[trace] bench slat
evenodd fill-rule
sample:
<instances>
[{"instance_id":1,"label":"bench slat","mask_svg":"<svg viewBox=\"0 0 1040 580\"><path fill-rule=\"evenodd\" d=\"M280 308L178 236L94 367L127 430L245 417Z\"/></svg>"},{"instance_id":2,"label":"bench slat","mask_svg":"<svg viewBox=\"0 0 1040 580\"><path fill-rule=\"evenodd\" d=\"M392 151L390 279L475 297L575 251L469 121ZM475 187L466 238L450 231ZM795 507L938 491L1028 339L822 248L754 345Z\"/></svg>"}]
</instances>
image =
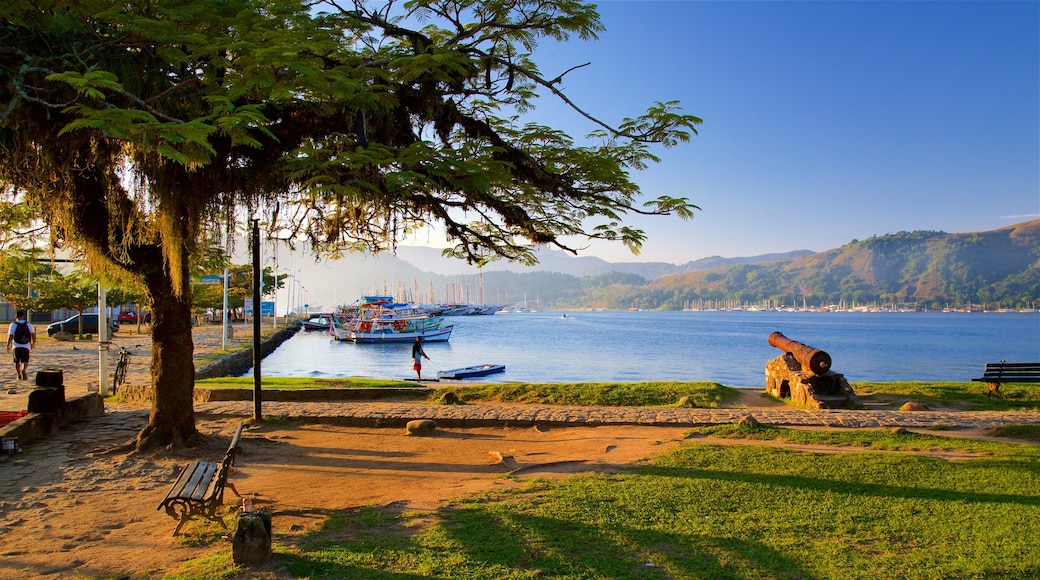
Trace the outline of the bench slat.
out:
<instances>
[{"instance_id":1,"label":"bench slat","mask_svg":"<svg viewBox=\"0 0 1040 580\"><path fill-rule=\"evenodd\" d=\"M189 497L194 500L198 501L202 501L209 497L208 493L210 484L213 480L217 470L217 465L210 462L201 462L200 468L197 471L197 478L193 478L192 487L187 490L190 493L185 493L183 497Z\"/></svg>"},{"instance_id":2,"label":"bench slat","mask_svg":"<svg viewBox=\"0 0 1040 580\"><path fill-rule=\"evenodd\" d=\"M1040 375L1040 372L1005 372L999 373L993 372L995 373L986 373L981 376L984 378L1015 377L1025 377L1036 376Z\"/></svg>"},{"instance_id":3,"label":"bench slat","mask_svg":"<svg viewBox=\"0 0 1040 580\"><path fill-rule=\"evenodd\" d=\"M1002 373L998 374L994 373L995 374L984 374L983 379L1000 379L998 378L1009 379L1016 378L1020 379L1035 378L1040 376L1040 373Z\"/></svg>"},{"instance_id":4,"label":"bench slat","mask_svg":"<svg viewBox=\"0 0 1040 580\"><path fill-rule=\"evenodd\" d=\"M185 486L195 471L198 462L195 461L184 468L168 492L165 499L177 497L181 494Z\"/></svg>"}]
</instances>

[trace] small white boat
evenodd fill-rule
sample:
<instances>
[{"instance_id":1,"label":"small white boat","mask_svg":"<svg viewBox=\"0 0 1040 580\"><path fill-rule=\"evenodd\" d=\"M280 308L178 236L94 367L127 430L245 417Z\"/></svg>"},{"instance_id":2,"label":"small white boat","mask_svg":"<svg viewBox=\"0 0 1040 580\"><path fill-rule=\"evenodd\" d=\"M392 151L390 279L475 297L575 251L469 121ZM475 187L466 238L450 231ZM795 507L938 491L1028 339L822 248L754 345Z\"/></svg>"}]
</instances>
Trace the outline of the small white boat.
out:
<instances>
[{"instance_id":1,"label":"small white boat","mask_svg":"<svg viewBox=\"0 0 1040 580\"><path fill-rule=\"evenodd\" d=\"M437 372L437 377L447 379L462 379L467 378L480 377L505 371L505 366L500 364L485 364Z\"/></svg>"},{"instance_id":2,"label":"small white boat","mask_svg":"<svg viewBox=\"0 0 1040 580\"><path fill-rule=\"evenodd\" d=\"M307 320L301 321L301 324L304 330L328 330L333 317L329 314L322 314L313 317Z\"/></svg>"}]
</instances>

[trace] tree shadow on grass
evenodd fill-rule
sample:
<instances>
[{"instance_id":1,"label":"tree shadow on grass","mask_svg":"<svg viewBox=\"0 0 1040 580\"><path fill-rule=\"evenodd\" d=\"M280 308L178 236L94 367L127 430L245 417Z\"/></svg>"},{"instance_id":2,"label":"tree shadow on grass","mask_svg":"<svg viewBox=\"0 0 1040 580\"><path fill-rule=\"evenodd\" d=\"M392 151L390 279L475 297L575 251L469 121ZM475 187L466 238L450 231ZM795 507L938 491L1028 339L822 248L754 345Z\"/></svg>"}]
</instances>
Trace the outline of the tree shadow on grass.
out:
<instances>
[{"instance_id":1,"label":"tree shadow on grass","mask_svg":"<svg viewBox=\"0 0 1040 580\"><path fill-rule=\"evenodd\" d=\"M477 569L509 569L519 576L587 578L794 578L809 579L814 576L795 559L763 543L730 536L669 532L658 529L614 524L579 522L513 511L505 512L475 505L445 513L445 527L454 544L462 546L468 560L477 564Z\"/></svg>"},{"instance_id":2,"label":"tree shadow on grass","mask_svg":"<svg viewBox=\"0 0 1040 580\"><path fill-rule=\"evenodd\" d=\"M329 524L302 540L295 548L277 553L271 566L298 577L397 579L453 577L480 578L526 578L533 577L608 578L812 578L812 574L792 558L760 542L725 536L693 535L620 525L602 525L497 509L490 502L441 508L436 529L410 525L410 519L398 505L331 512ZM421 572L408 569L413 561L426 562Z\"/></svg>"}]
</instances>

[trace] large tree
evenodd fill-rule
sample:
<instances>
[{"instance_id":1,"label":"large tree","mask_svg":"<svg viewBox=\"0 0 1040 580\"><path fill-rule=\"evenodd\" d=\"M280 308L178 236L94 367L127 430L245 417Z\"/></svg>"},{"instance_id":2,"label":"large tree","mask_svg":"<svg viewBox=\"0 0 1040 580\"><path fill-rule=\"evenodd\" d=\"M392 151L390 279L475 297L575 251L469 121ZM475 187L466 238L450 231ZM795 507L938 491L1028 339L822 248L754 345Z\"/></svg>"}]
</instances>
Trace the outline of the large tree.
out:
<instances>
[{"instance_id":1,"label":"large tree","mask_svg":"<svg viewBox=\"0 0 1040 580\"><path fill-rule=\"evenodd\" d=\"M643 116L608 125L578 107L561 91L561 79L584 66L542 75L530 54L539 40L593 39L602 28L594 6L573 0L420 0L404 2L257 0L163 0L120 4L107 0L11 0L0 11L0 178L11 201L26 204L49 225L53 243L80 249L98 275L135 278L145 286L153 317L153 401L149 423L136 438L138 447L195 442L189 261L207 236L234 231L236 219L262 218L269 233L305 237L317 252L387 249L411 227L441 225L459 257L478 262L495 256L531 261L531 244L552 244L571 250L564 241L579 236L619 240L637 251L645 235L623 223L629 212L690 216L695 208L685 198L664 196L644 203L629 173L657 160L651 148L688 141L700 119L681 113L676 102L654 103ZM561 98L590 120L593 130L583 145L554 128L527 122L540 95Z\"/></svg>"}]
</instances>

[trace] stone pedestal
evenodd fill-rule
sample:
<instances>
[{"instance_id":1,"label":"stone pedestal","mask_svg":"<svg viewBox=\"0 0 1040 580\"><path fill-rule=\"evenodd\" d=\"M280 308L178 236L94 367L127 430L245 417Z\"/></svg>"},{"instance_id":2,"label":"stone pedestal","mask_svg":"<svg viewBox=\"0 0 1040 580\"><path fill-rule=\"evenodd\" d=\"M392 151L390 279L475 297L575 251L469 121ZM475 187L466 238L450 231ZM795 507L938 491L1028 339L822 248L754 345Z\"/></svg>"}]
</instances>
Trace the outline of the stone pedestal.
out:
<instances>
[{"instance_id":1,"label":"stone pedestal","mask_svg":"<svg viewBox=\"0 0 1040 580\"><path fill-rule=\"evenodd\" d=\"M239 514L236 532L233 541L233 559L235 563L240 565L263 564L270 560L272 549L271 531L272 527L271 513L265 509L258 511Z\"/></svg>"},{"instance_id":2,"label":"stone pedestal","mask_svg":"<svg viewBox=\"0 0 1040 580\"><path fill-rule=\"evenodd\" d=\"M35 388L29 393L27 405L27 409L30 413L53 414L60 412L63 408L65 404L64 387L59 388Z\"/></svg>"},{"instance_id":3,"label":"stone pedestal","mask_svg":"<svg viewBox=\"0 0 1040 580\"><path fill-rule=\"evenodd\" d=\"M815 408L837 408L856 403L858 399L843 375L830 371L819 375L812 372L803 370L800 363L787 353L767 362L766 367L766 389L768 394L781 399L789 399L794 403Z\"/></svg>"}]
</instances>

